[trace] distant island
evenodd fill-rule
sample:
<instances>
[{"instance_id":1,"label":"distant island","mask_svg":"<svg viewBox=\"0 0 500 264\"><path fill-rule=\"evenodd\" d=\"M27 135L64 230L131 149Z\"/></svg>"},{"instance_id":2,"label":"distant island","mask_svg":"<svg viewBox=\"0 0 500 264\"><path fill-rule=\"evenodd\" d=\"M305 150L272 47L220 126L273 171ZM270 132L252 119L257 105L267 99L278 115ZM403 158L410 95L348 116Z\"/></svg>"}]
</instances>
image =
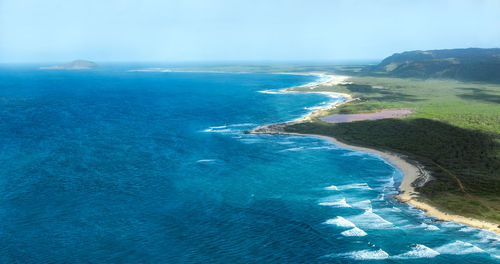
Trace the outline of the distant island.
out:
<instances>
[{"instance_id":1,"label":"distant island","mask_svg":"<svg viewBox=\"0 0 500 264\"><path fill-rule=\"evenodd\" d=\"M95 63L90 61L84 60L75 60L68 63L60 65L45 67L40 67L40 69L47 70L85 70L94 69L100 67Z\"/></svg>"},{"instance_id":2,"label":"distant island","mask_svg":"<svg viewBox=\"0 0 500 264\"><path fill-rule=\"evenodd\" d=\"M416 51L410 51L394 54L384 59L382 62L375 66L367 69L368 72L398 77L431 78L445 78L471 81L500 82L500 48L485 49L477 48L469 48L467 49L452 49L438 50Z\"/></svg>"}]
</instances>

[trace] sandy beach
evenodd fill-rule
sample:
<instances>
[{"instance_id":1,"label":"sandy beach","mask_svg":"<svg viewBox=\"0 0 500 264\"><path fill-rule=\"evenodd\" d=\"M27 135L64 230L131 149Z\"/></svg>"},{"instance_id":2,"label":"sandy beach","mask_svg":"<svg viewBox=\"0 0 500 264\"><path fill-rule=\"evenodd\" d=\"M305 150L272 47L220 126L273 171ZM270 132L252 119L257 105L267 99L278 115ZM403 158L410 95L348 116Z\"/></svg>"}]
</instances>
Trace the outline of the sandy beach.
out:
<instances>
[{"instance_id":1,"label":"sandy beach","mask_svg":"<svg viewBox=\"0 0 500 264\"><path fill-rule=\"evenodd\" d=\"M404 176L401 184L399 187L402 192L394 197L401 202L407 203L426 212L427 215L439 219L437 220L455 222L470 226L488 230L500 234L500 229L497 224L476 219L446 213L433 206L419 200L419 193L415 189L413 185L418 181L418 184L423 184L428 180L430 176L421 165L409 160L403 156L395 153L357 146L347 144L332 137L311 134L285 133L286 134L308 136L312 136L326 139L331 141L336 145L346 148L375 154L380 156L389 163L401 170Z\"/></svg>"},{"instance_id":2,"label":"sandy beach","mask_svg":"<svg viewBox=\"0 0 500 264\"><path fill-rule=\"evenodd\" d=\"M321 117L325 118L326 111L339 105L353 100L352 96L347 94L328 92L315 92L314 89L321 85L334 85L347 82L348 76L334 77L329 78L323 77L324 82L307 84L305 86L311 88L311 92L320 93L335 97L342 96L346 99L339 103L326 105L304 117L286 123L265 125L255 129L249 133L262 134L284 134L304 136L310 136L322 138L329 140L334 144L346 148L371 153L378 155L401 171L404 176L401 184L399 187L402 192L394 197L400 201L425 211L428 216L434 217L442 221L449 221L454 222L491 231L500 235L500 226L494 223L457 215L449 214L440 210L439 209L420 200L420 196L415 187L422 186L431 179L431 175L426 171L424 167L402 155L396 153L359 146L352 145L342 142L335 138L327 136L312 134L305 134L284 132L283 128L288 125L294 124L307 121ZM287 89L280 90L284 92L298 92ZM310 74L321 75L317 73Z\"/></svg>"}]
</instances>

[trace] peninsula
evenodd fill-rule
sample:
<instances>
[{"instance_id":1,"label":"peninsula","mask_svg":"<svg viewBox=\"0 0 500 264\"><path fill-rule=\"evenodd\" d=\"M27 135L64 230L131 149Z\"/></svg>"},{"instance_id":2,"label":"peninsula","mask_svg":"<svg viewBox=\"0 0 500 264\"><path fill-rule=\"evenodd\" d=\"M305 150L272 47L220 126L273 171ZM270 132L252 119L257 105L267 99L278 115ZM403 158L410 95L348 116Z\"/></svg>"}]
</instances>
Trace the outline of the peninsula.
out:
<instances>
[{"instance_id":1,"label":"peninsula","mask_svg":"<svg viewBox=\"0 0 500 264\"><path fill-rule=\"evenodd\" d=\"M282 124L272 124L255 129L252 133L277 133L325 136L338 144L354 149L358 149L379 154L401 169L405 176L400 187L401 193L395 198L424 210L430 215L445 221L454 221L500 233L500 85L494 82L500 50L463 49L456 50L407 52L402 55L393 55L376 66L340 66L334 71L323 71L328 75L339 73L351 76L340 83L320 83L312 87L297 87L286 90L292 92L320 92L349 94L350 98L341 104L314 112L309 117ZM485 64L493 65L488 74L478 74L473 66L479 59ZM455 72L456 79L446 78L445 72ZM457 58L448 57L465 51L468 55ZM440 74L431 71L437 67Z\"/></svg>"}]
</instances>

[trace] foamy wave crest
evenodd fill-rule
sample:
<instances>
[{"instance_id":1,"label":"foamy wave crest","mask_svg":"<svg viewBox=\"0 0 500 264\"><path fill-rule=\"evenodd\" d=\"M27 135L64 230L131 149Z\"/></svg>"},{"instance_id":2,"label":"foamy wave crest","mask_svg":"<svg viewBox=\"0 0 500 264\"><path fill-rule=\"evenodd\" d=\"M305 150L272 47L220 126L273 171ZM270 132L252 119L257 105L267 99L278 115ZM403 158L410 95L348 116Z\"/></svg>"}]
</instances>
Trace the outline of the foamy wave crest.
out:
<instances>
[{"instance_id":1,"label":"foamy wave crest","mask_svg":"<svg viewBox=\"0 0 500 264\"><path fill-rule=\"evenodd\" d=\"M338 187L334 186L336 185L332 185L324 188L326 190L335 190L335 191L339 190Z\"/></svg>"},{"instance_id":2,"label":"foamy wave crest","mask_svg":"<svg viewBox=\"0 0 500 264\"><path fill-rule=\"evenodd\" d=\"M355 227L354 223L340 216L337 216L337 218L327 220L324 224L335 225L338 227Z\"/></svg>"},{"instance_id":3,"label":"foamy wave crest","mask_svg":"<svg viewBox=\"0 0 500 264\"><path fill-rule=\"evenodd\" d=\"M355 227L351 229L341 232L342 235L347 236L366 236L367 234L366 232L361 229Z\"/></svg>"},{"instance_id":4,"label":"foamy wave crest","mask_svg":"<svg viewBox=\"0 0 500 264\"><path fill-rule=\"evenodd\" d=\"M304 147L293 147L295 148L290 148L279 151L280 152L296 151L299 151L304 150Z\"/></svg>"},{"instance_id":5,"label":"foamy wave crest","mask_svg":"<svg viewBox=\"0 0 500 264\"><path fill-rule=\"evenodd\" d=\"M257 124L249 123L242 123L240 124L224 125L216 126L212 126L208 128L203 130L203 132L214 133L231 133L240 132L241 128L245 127L249 128L257 126L255 125Z\"/></svg>"},{"instance_id":6,"label":"foamy wave crest","mask_svg":"<svg viewBox=\"0 0 500 264\"><path fill-rule=\"evenodd\" d=\"M324 108L324 106L314 106L312 107L304 107L305 110L314 110L312 111L316 110L319 110Z\"/></svg>"},{"instance_id":7,"label":"foamy wave crest","mask_svg":"<svg viewBox=\"0 0 500 264\"><path fill-rule=\"evenodd\" d=\"M440 254L440 253L424 245L418 244L417 245L413 247L410 251L407 252L393 257L393 258L400 259L404 259L423 258L431 258L435 257Z\"/></svg>"},{"instance_id":8,"label":"foamy wave crest","mask_svg":"<svg viewBox=\"0 0 500 264\"><path fill-rule=\"evenodd\" d=\"M338 189L341 190L357 189L366 190L372 190L372 188L366 183L354 183L356 184L351 184L339 186Z\"/></svg>"},{"instance_id":9,"label":"foamy wave crest","mask_svg":"<svg viewBox=\"0 0 500 264\"><path fill-rule=\"evenodd\" d=\"M372 208L372 205L370 200L362 200L364 201L360 201L352 204L351 205L353 208L357 208L367 210Z\"/></svg>"},{"instance_id":10,"label":"foamy wave crest","mask_svg":"<svg viewBox=\"0 0 500 264\"><path fill-rule=\"evenodd\" d=\"M259 138L239 138L239 141L245 144L253 144L262 142L263 140Z\"/></svg>"},{"instance_id":11,"label":"foamy wave crest","mask_svg":"<svg viewBox=\"0 0 500 264\"><path fill-rule=\"evenodd\" d=\"M464 227L460 229L457 231L464 232L473 232L478 230L477 228L471 227Z\"/></svg>"},{"instance_id":12,"label":"foamy wave crest","mask_svg":"<svg viewBox=\"0 0 500 264\"><path fill-rule=\"evenodd\" d=\"M389 254L381 249L377 250L365 250L355 251L347 253L335 255L335 256L339 256L346 257L356 260L380 260L389 258Z\"/></svg>"},{"instance_id":13,"label":"foamy wave crest","mask_svg":"<svg viewBox=\"0 0 500 264\"><path fill-rule=\"evenodd\" d=\"M481 253L485 252L485 251L478 247L470 243L457 240L457 241L444 245L435 249L442 254L446 254L461 255L466 254Z\"/></svg>"},{"instance_id":14,"label":"foamy wave crest","mask_svg":"<svg viewBox=\"0 0 500 264\"><path fill-rule=\"evenodd\" d=\"M224 133L231 132L231 128L230 130L226 125L222 126L212 126L204 130L203 131L203 132L214 133Z\"/></svg>"},{"instance_id":15,"label":"foamy wave crest","mask_svg":"<svg viewBox=\"0 0 500 264\"><path fill-rule=\"evenodd\" d=\"M196 161L198 163L211 163L217 161L214 159L201 159Z\"/></svg>"},{"instance_id":16,"label":"foamy wave crest","mask_svg":"<svg viewBox=\"0 0 500 264\"><path fill-rule=\"evenodd\" d=\"M420 228L425 228L423 229L431 231L440 230L440 228L434 225L430 225L425 223L423 223L417 227Z\"/></svg>"},{"instance_id":17,"label":"foamy wave crest","mask_svg":"<svg viewBox=\"0 0 500 264\"><path fill-rule=\"evenodd\" d=\"M343 199L337 201L331 202L320 202L319 205L324 206L341 207L352 207L347 203L345 198L341 198Z\"/></svg>"},{"instance_id":18,"label":"foamy wave crest","mask_svg":"<svg viewBox=\"0 0 500 264\"><path fill-rule=\"evenodd\" d=\"M278 90L262 90L257 92L260 92L258 93L271 94L285 94L285 92Z\"/></svg>"},{"instance_id":19,"label":"foamy wave crest","mask_svg":"<svg viewBox=\"0 0 500 264\"><path fill-rule=\"evenodd\" d=\"M252 126L256 126L256 124L254 123L242 123L240 124L233 124L228 126L231 127L243 127Z\"/></svg>"},{"instance_id":20,"label":"foamy wave crest","mask_svg":"<svg viewBox=\"0 0 500 264\"><path fill-rule=\"evenodd\" d=\"M314 150L323 150L323 149L327 150L336 149L335 147L331 146L321 146L317 147L310 147L307 149Z\"/></svg>"},{"instance_id":21,"label":"foamy wave crest","mask_svg":"<svg viewBox=\"0 0 500 264\"><path fill-rule=\"evenodd\" d=\"M424 229L431 231L441 230L438 228L440 227L438 227L434 225L429 225Z\"/></svg>"},{"instance_id":22,"label":"foamy wave crest","mask_svg":"<svg viewBox=\"0 0 500 264\"><path fill-rule=\"evenodd\" d=\"M389 179L385 180L385 184L382 186L387 187L393 187L395 185L394 176L391 176Z\"/></svg>"},{"instance_id":23,"label":"foamy wave crest","mask_svg":"<svg viewBox=\"0 0 500 264\"><path fill-rule=\"evenodd\" d=\"M359 151L351 150L347 152L341 155L341 156L345 157L356 156L367 156L371 154Z\"/></svg>"},{"instance_id":24,"label":"foamy wave crest","mask_svg":"<svg viewBox=\"0 0 500 264\"><path fill-rule=\"evenodd\" d=\"M380 216L374 213L373 213L371 209L368 209L362 214L351 217L348 218L358 226L360 226L372 229L385 229L394 228L394 225Z\"/></svg>"},{"instance_id":25,"label":"foamy wave crest","mask_svg":"<svg viewBox=\"0 0 500 264\"><path fill-rule=\"evenodd\" d=\"M500 236L490 231L482 230L475 236L478 236L480 238L480 242L485 243L493 243L498 245L500 242Z\"/></svg>"},{"instance_id":26,"label":"foamy wave crest","mask_svg":"<svg viewBox=\"0 0 500 264\"><path fill-rule=\"evenodd\" d=\"M448 228L453 228L464 227L464 225L458 223L452 222L443 222L442 221L441 226Z\"/></svg>"}]
</instances>

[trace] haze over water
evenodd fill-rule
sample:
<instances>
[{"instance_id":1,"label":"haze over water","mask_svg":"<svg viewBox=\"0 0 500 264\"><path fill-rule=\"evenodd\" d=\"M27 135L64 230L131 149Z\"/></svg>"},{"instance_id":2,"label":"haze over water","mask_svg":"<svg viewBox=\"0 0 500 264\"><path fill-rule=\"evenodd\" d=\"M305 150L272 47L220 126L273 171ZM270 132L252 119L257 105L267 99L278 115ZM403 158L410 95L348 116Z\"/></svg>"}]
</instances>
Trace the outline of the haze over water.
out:
<instances>
[{"instance_id":1,"label":"haze over water","mask_svg":"<svg viewBox=\"0 0 500 264\"><path fill-rule=\"evenodd\" d=\"M329 103L332 99L320 94L282 94L276 90L316 81L316 76L261 74L128 72L130 68L122 66L87 72L42 71L31 68L1 68L0 73L0 175L0 263L22 262L51 263L55 262L244 263L386 263L448 263L456 261L471 263L500 263L500 238L491 233L453 223L435 222L420 211L398 203L392 198L402 177L400 172L377 156L338 147L323 139L297 136L249 135L240 133L263 124L287 121L309 113L309 108Z\"/></svg>"}]
</instances>

